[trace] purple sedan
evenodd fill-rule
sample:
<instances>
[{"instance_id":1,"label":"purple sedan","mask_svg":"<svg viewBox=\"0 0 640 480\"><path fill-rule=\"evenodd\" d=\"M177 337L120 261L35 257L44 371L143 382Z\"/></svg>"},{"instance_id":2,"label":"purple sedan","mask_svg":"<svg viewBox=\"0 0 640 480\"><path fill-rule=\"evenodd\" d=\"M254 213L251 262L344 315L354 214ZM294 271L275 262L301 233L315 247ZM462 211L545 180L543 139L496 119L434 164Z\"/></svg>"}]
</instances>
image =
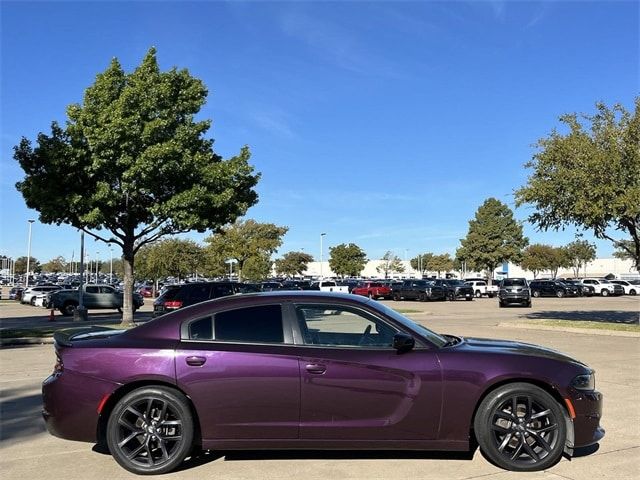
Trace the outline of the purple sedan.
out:
<instances>
[{"instance_id":1,"label":"purple sedan","mask_svg":"<svg viewBox=\"0 0 640 480\"><path fill-rule=\"evenodd\" d=\"M271 449L385 449L469 451L476 443L490 460L505 469L519 471L543 470L558 462L563 453L599 442L605 431L599 426L603 396L595 390L594 371L582 363L550 349L517 342L438 335L381 304L360 296L288 291L224 297L182 309L126 331L95 327L57 332L55 338L57 361L52 375L43 384L43 414L49 432L61 438L105 444L119 465L138 474L164 473L174 469L196 450Z\"/></svg>"}]
</instances>

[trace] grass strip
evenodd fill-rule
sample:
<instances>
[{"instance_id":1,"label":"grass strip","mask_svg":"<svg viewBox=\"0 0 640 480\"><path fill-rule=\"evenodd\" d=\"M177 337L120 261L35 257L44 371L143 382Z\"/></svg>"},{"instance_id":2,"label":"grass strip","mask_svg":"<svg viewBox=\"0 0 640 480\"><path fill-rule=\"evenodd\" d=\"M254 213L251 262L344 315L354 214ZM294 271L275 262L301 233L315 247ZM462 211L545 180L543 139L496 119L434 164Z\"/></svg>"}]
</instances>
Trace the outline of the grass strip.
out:
<instances>
[{"instance_id":1,"label":"grass strip","mask_svg":"<svg viewBox=\"0 0 640 480\"><path fill-rule=\"evenodd\" d=\"M560 320L539 320L534 322L525 322L530 325L539 325L555 327L565 327L580 328L596 330L612 330L617 331L640 332L640 324L624 324L608 322L594 321L582 321Z\"/></svg>"}]
</instances>

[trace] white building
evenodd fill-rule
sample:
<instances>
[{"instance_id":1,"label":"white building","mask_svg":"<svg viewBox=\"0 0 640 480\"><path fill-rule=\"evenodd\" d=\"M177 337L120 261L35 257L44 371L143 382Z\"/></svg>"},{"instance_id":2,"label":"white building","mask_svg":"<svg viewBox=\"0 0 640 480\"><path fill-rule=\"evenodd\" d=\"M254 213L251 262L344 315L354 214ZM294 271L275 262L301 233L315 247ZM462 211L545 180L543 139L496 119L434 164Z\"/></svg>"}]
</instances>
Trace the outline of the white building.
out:
<instances>
[{"instance_id":1,"label":"white building","mask_svg":"<svg viewBox=\"0 0 640 480\"><path fill-rule=\"evenodd\" d=\"M602 277L611 274L620 279L631 279L640 277L631 260L622 260L614 258L599 258L588 264L580 272L580 277ZM533 273L525 270L514 264L509 263L496 269L494 273L494 278L500 278L504 276L513 277L524 277L528 279L534 279ZM321 270L319 262L310 262L304 276L321 277L336 277L335 273L331 271L328 261L323 261ZM376 270L384 262L380 260L370 260L366 265L360 276L364 278L381 278L385 276ZM402 261L404 273L391 273L388 278L419 278L419 272L411 268L409 261ZM575 276L572 268L567 269L560 269L557 276L570 278ZM485 276L480 272L466 272L465 278ZM539 273L538 278L547 278L551 277L551 271ZM426 272L430 276L437 275L437 272ZM459 278L461 272L452 272Z\"/></svg>"}]
</instances>

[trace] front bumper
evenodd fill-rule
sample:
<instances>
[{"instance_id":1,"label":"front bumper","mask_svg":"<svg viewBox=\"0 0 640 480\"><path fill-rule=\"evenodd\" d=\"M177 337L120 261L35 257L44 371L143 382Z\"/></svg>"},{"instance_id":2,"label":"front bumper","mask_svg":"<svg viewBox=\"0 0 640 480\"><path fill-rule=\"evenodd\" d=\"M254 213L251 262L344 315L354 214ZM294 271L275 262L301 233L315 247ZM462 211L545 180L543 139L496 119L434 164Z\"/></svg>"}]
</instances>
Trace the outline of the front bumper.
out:
<instances>
[{"instance_id":1,"label":"front bumper","mask_svg":"<svg viewBox=\"0 0 640 480\"><path fill-rule=\"evenodd\" d=\"M600 420L602 416L603 396L600 392L596 391L583 392L579 391L574 391L571 396L571 402L575 410L576 417L573 421L574 425L574 447L584 447L595 444L604 437L605 431L600 425Z\"/></svg>"}]
</instances>

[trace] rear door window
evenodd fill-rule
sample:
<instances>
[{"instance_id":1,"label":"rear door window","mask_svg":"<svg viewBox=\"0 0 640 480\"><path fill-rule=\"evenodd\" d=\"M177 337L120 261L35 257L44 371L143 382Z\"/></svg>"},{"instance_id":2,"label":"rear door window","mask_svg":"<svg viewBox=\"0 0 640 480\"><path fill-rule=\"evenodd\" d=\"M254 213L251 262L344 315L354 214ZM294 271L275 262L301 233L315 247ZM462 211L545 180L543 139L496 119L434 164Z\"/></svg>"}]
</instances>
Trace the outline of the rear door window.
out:
<instances>
[{"instance_id":1,"label":"rear door window","mask_svg":"<svg viewBox=\"0 0 640 480\"><path fill-rule=\"evenodd\" d=\"M214 314L214 340L219 341L224 341L250 343L284 343L284 337L281 305L265 305L236 309Z\"/></svg>"},{"instance_id":2,"label":"rear door window","mask_svg":"<svg viewBox=\"0 0 640 480\"><path fill-rule=\"evenodd\" d=\"M188 285L187 290L185 302L191 305L205 301L209 300L211 287L207 284L202 284L198 285Z\"/></svg>"}]
</instances>

